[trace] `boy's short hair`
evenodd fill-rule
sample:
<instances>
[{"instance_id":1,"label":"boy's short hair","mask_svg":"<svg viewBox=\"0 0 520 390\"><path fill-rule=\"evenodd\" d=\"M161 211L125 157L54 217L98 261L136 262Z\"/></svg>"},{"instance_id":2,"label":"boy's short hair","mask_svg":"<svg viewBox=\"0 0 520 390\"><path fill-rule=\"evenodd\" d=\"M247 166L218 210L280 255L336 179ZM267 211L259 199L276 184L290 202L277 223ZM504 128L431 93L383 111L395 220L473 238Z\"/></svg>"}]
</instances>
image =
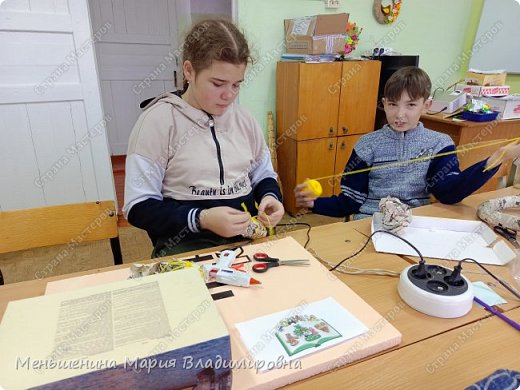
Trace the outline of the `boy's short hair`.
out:
<instances>
[{"instance_id":1,"label":"boy's short hair","mask_svg":"<svg viewBox=\"0 0 520 390\"><path fill-rule=\"evenodd\" d=\"M402 94L405 90L413 101L421 98L428 99L430 95L431 87L431 81L426 72L415 66L408 66L400 69L393 73L386 83L384 89L384 97L389 100L396 101L400 100Z\"/></svg>"}]
</instances>

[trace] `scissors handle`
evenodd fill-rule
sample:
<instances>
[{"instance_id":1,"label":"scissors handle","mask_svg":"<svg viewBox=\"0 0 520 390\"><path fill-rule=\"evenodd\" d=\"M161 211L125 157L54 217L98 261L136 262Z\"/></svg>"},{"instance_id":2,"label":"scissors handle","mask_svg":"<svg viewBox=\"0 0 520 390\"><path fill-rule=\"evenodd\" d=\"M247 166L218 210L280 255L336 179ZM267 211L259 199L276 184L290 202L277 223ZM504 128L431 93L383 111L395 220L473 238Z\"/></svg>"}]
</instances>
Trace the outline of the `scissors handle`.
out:
<instances>
[{"instance_id":1,"label":"scissors handle","mask_svg":"<svg viewBox=\"0 0 520 390\"><path fill-rule=\"evenodd\" d=\"M279 259L270 257L266 253L260 252L255 254L254 254L253 258L257 261L264 262L275 263L279 261Z\"/></svg>"},{"instance_id":2,"label":"scissors handle","mask_svg":"<svg viewBox=\"0 0 520 390\"><path fill-rule=\"evenodd\" d=\"M252 270L257 273L263 273L267 272L268 269L272 267L278 267L280 263L276 262L263 262L265 263L261 263L253 265Z\"/></svg>"}]
</instances>

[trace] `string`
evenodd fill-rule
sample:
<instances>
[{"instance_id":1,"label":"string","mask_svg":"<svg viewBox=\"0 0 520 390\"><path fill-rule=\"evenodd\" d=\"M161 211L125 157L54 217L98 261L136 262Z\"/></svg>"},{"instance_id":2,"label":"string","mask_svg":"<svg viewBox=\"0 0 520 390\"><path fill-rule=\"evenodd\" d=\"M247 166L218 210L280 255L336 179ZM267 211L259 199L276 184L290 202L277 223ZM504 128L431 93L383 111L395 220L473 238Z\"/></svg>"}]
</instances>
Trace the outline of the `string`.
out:
<instances>
[{"instance_id":1,"label":"string","mask_svg":"<svg viewBox=\"0 0 520 390\"><path fill-rule=\"evenodd\" d=\"M510 145L520 140L520 137L510 139L493 141L482 145L473 146L452 151L435 154L435 155L419 157L403 161L381 165L369 167L361 169L345 172L338 174L331 175L315 178L317 181L330 178L351 175L364 172L380 169L409 164L410 163L429 160L436 158L454 154L463 153L468 151L500 144L510 142ZM499 157L501 158L507 149L503 151L503 154Z\"/></svg>"},{"instance_id":2,"label":"string","mask_svg":"<svg viewBox=\"0 0 520 390\"><path fill-rule=\"evenodd\" d=\"M492 163L487 167L484 170L484 172L494 168L501 160L509 148L517 143L517 141L516 140L506 145L506 146L498 158Z\"/></svg>"}]
</instances>

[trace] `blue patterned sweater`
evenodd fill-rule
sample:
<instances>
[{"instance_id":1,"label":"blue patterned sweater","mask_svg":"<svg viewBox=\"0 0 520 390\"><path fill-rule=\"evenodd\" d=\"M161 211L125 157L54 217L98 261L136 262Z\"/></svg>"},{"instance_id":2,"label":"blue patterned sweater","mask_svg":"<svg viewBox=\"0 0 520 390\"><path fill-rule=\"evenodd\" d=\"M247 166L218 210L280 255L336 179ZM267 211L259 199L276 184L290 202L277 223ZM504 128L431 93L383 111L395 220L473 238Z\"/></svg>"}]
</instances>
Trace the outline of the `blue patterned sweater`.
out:
<instances>
[{"instance_id":1,"label":"blue patterned sweater","mask_svg":"<svg viewBox=\"0 0 520 390\"><path fill-rule=\"evenodd\" d=\"M430 203L430 195L434 195L442 203L451 204L459 202L485 184L497 171L499 167L483 172L486 160L477 163L461 172L457 155L451 154L421 161L405 162L411 159L455 151L455 147L451 138L445 134L426 129L420 122L417 127L405 132L397 132L387 125L377 131L365 135L359 139L344 170L344 173L372 167L369 171L343 176L341 182L341 195L317 199L313 209L314 213L338 217L354 214L356 219L368 216L379 210L379 200L388 196L396 197L413 208Z\"/></svg>"}]
</instances>

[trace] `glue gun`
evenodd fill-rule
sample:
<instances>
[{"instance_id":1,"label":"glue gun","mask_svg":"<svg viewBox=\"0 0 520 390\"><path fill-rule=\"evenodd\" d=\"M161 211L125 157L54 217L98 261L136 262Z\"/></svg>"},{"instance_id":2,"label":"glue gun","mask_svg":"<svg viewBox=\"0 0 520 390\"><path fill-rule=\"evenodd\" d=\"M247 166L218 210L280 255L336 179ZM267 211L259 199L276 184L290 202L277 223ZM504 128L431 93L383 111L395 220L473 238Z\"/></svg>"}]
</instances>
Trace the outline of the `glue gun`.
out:
<instances>
[{"instance_id":1,"label":"glue gun","mask_svg":"<svg viewBox=\"0 0 520 390\"><path fill-rule=\"evenodd\" d=\"M236 270L230 267L236 257L235 251L225 250L221 252L218 262L217 260L216 264L206 264L202 266L203 268L205 282L216 281L216 282L235 286L248 287L252 284L260 284L260 282L254 278L250 277L249 273Z\"/></svg>"}]
</instances>

